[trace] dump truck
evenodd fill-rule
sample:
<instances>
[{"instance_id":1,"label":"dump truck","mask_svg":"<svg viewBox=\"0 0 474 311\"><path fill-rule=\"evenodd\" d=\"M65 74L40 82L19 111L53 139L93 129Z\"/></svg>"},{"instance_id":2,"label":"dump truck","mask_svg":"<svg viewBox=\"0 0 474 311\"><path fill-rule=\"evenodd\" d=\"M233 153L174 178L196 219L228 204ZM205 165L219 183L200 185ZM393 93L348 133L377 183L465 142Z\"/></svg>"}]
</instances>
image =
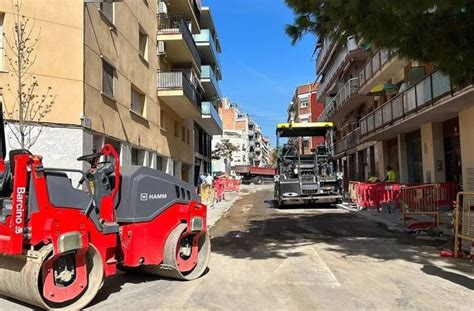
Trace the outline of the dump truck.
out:
<instances>
[{"instance_id":1,"label":"dump truck","mask_svg":"<svg viewBox=\"0 0 474 311\"><path fill-rule=\"evenodd\" d=\"M278 124L276 129L278 154L277 174L274 183L274 201L277 206L296 204L327 203L336 203L342 200L343 196L342 185L343 177L342 173L336 172L333 157L333 124L330 122L314 122L312 123L284 123ZM311 150L311 154L303 154L304 149L301 142L312 137L324 137L324 143ZM280 138L298 138L300 139L293 139L280 147Z\"/></svg>"},{"instance_id":2,"label":"dump truck","mask_svg":"<svg viewBox=\"0 0 474 311\"><path fill-rule=\"evenodd\" d=\"M88 171L47 167L42 164L42 157L24 149L12 150L6 155L3 121L1 119L0 182L0 294L43 309L81 310L92 301L102 286L105 278L115 275L118 269L157 276L182 280L193 280L201 276L206 270L210 254L210 241L206 225L207 207L201 203L192 186L174 177L150 168L120 164L119 157L113 146L105 145L100 151L82 156L76 159L87 163ZM68 176L71 172L83 176L76 187Z\"/></svg>"},{"instance_id":3,"label":"dump truck","mask_svg":"<svg viewBox=\"0 0 474 311\"><path fill-rule=\"evenodd\" d=\"M261 184L267 180L272 182L277 171L275 167L259 167L248 165L240 165L234 167L234 171L237 175L241 177L241 184Z\"/></svg>"}]
</instances>

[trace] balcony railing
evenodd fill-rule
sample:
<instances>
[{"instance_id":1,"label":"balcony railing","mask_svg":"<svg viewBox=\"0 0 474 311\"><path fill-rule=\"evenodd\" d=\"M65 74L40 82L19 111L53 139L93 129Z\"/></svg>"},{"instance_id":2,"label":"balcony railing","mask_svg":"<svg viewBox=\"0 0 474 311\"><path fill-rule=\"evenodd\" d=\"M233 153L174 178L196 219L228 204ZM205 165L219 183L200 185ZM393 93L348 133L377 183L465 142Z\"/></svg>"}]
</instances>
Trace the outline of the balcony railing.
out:
<instances>
[{"instance_id":1,"label":"balcony railing","mask_svg":"<svg viewBox=\"0 0 474 311\"><path fill-rule=\"evenodd\" d=\"M336 142L336 153L339 153L344 152L352 148L354 148L359 144L361 135L360 130L360 128L356 128L355 130L351 132L346 135L340 140Z\"/></svg>"},{"instance_id":2,"label":"balcony railing","mask_svg":"<svg viewBox=\"0 0 474 311\"><path fill-rule=\"evenodd\" d=\"M220 64L220 59L219 61L218 53L220 53L220 48L218 48L218 44L216 39L214 37L209 29L202 29L200 33L201 34L197 34L193 35L194 41L197 43L209 43L213 54L215 59L216 65L218 68L222 68Z\"/></svg>"},{"instance_id":3,"label":"balcony railing","mask_svg":"<svg viewBox=\"0 0 474 311\"><path fill-rule=\"evenodd\" d=\"M219 128L223 129L223 123L220 117L216 108L215 107L215 103L213 102L202 102L201 109L203 117L204 116L209 116L218 124Z\"/></svg>"},{"instance_id":4,"label":"balcony railing","mask_svg":"<svg viewBox=\"0 0 474 311\"><path fill-rule=\"evenodd\" d=\"M199 54L198 49L191 33L182 15L161 15L161 14L157 16L158 24L158 34L181 34L188 47L197 63L200 65L201 63L201 59Z\"/></svg>"},{"instance_id":5,"label":"balcony railing","mask_svg":"<svg viewBox=\"0 0 474 311\"><path fill-rule=\"evenodd\" d=\"M221 94L220 88L218 82L218 78L214 71L212 67L208 65L205 65L201 66L201 79L209 79L213 84L215 88L217 93L217 97L222 97Z\"/></svg>"},{"instance_id":6,"label":"balcony railing","mask_svg":"<svg viewBox=\"0 0 474 311\"><path fill-rule=\"evenodd\" d=\"M383 127L391 125L395 122L408 116L416 113L422 108L434 102L441 97L451 93L452 89L451 80L449 76L444 74L439 71L436 71L388 101L360 120L361 135L366 136Z\"/></svg>"},{"instance_id":7,"label":"balcony railing","mask_svg":"<svg viewBox=\"0 0 474 311\"><path fill-rule=\"evenodd\" d=\"M352 78L342 87L336 95L326 106L319 118L319 121L325 122L331 119L331 118L353 94L357 92L358 88L358 78Z\"/></svg>"},{"instance_id":8,"label":"balcony railing","mask_svg":"<svg viewBox=\"0 0 474 311\"><path fill-rule=\"evenodd\" d=\"M359 87L364 86L377 72L381 70L383 66L391 60L394 54L392 51L386 50L378 50L366 63L362 68L359 74Z\"/></svg>"},{"instance_id":9,"label":"balcony railing","mask_svg":"<svg viewBox=\"0 0 474 311\"><path fill-rule=\"evenodd\" d=\"M332 40L332 39L328 37L324 39L324 40L322 48L321 48L316 61L316 72L320 72L322 65L326 62L328 57L330 53L329 53L332 49L336 43L336 41Z\"/></svg>"},{"instance_id":10,"label":"balcony railing","mask_svg":"<svg viewBox=\"0 0 474 311\"><path fill-rule=\"evenodd\" d=\"M196 16L198 21L200 20L201 14L201 0L188 0L191 5Z\"/></svg>"},{"instance_id":11,"label":"balcony railing","mask_svg":"<svg viewBox=\"0 0 474 311\"><path fill-rule=\"evenodd\" d=\"M326 73L324 76L324 80L321 84L320 89L323 91L320 93L327 93L327 89L330 84L334 83L334 81L336 76L336 72L341 68L341 66L346 60L350 53L358 48L357 42L355 38L351 37L347 41L346 45L342 47L340 51L336 55L331 64L330 64Z\"/></svg>"},{"instance_id":12,"label":"balcony railing","mask_svg":"<svg viewBox=\"0 0 474 311\"><path fill-rule=\"evenodd\" d=\"M183 72L179 71L175 71L171 72L158 72L157 75L158 90L182 89L184 93L195 105L200 106L201 104L201 96L193 85L190 80Z\"/></svg>"}]
</instances>

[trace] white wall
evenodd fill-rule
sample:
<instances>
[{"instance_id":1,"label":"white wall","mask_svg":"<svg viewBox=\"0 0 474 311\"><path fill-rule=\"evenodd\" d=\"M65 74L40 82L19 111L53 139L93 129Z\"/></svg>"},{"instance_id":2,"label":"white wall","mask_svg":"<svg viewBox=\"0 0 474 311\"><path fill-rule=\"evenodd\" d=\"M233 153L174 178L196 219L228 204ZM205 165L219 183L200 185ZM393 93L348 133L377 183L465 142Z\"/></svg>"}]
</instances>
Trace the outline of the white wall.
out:
<instances>
[{"instance_id":1,"label":"white wall","mask_svg":"<svg viewBox=\"0 0 474 311\"><path fill-rule=\"evenodd\" d=\"M83 155L86 149L92 150L92 135L79 128L55 127L43 127L37 141L30 149L31 153L43 156L43 166L53 168L83 169L83 162L77 161L77 158ZM5 130L7 153L11 150L20 148L20 145L13 135L14 127L8 125L8 121ZM79 174L73 174L69 176L73 180L74 186L80 178ZM35 127L34 131L38 132L41 127ZM88 149L86 145L91 145Z\"/></svg>"}]
</instances>

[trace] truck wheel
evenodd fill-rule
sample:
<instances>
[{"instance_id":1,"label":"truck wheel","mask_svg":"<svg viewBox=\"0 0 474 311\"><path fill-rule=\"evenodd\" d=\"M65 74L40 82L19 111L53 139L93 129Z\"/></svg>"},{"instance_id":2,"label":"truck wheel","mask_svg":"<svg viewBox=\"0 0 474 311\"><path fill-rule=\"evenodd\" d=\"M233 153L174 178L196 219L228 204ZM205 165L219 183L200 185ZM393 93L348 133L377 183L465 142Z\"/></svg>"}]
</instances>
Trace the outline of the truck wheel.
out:
<instances>
[{"instance_id":1,"label":"truck wheel","mask_svg":"<svg viewBox=\"0 0 474 311\"><path fill-rule=\"evenodd\" d=\"M261 185L263 182L263 178L260 176L259 175L256 179L256 183L254 184Z\"/></svg>"}]
</instances>

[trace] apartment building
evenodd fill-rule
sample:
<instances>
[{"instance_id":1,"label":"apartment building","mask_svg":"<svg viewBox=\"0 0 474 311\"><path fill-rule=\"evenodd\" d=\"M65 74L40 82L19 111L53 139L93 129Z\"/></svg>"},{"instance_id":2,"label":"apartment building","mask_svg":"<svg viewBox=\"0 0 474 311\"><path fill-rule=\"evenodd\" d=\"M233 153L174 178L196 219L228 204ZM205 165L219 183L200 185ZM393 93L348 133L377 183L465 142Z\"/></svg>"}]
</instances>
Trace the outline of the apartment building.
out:
<instances>
[{"instance_id":1,"label":"apartment building","mask_svg":"<svg viewBox=\"0 0 474 311\"><path fill-rule=\"evenodd\" d=\"M223 121L223 135L213 137L213 146L220 142L226 140L230 142L239 149L232 153L231 166L240 165L265 166L270 162L271 152L270 140L262 135L261 128L255 121L253 121L247 113L241 111L237 104L232 102L228 98L224 98L218 112ZM222 160L213 160L214 171L221 171L222 164Z\"/></svg>"},{"instance_id":2,"label":"apartment building","mask_svg":"<svg viewBox=\"0 0 474 311\"><path fill-rule=\"evenodd\" d=\"M262 134L260 129L262 128L258 127L256 133L256 139L254 151L255 151L254 162L254 166L265 167L270 165L271 163L271 152L270 139Z\"/></svg>"},{"instance_id":3,"label":"apartment building","mask_svg":"<svg viewBox=\"0 0 474 311\"><path fill-rule=\"evenodd\" d=\"M287 122L305 123L317 121L324 108L324 105L318 101L317 94L320 86L319 83L308 83L296 87L294 94L288 108L288 115ZM305 154L310 154L315 147L324 141L324 138L318 137L296 137L294 138L289 138L287 142L298 146L300 153Z\"/></svg>"},{"instance_id":4,"label":"apartment building","mask_svg":"<svg viewBox=\"0 0 474 311\"><path fill-rule=\"evenodd\" d=\"M450 78L432 65L413 60L400 59L393 51L375 49L350 37L345 45L340 45L330 39L320 43L320 48L317 63L317 73L322 76L319 98L326 106L319 120L336 122L338 131L336 137L336 153L338 168L344 172L348 180L366 180L370 174L383 177L388 164L398 172L399 182L407 183L456 182L465 190L473 190L474 161L471 156L474 128L471 120L474 116L474 93L473 84L457 86Z\"/></svg>"},{"instance_id":5,"label":"apartment building","mask_svg":"<svg viewBox=\"0 0 474 311\"><path fill-rule=\"evenodd\" d=\"M194 149L195 163L195 183L197 186L197 177L203 174L211 173L212 143L212 139L213 135L221 135L223 132L223 124L218 112L222 96L219 85L222 75L219 57L221 50L220 42L212 16L211 11L209 7L201 7L200 12L200 33L193 35L201 60L200 80L203 90L201 108L202 117L197 119L194 125L195 139Z\"/></svg>"},{"instance_id":6,"label":"apartment building","mask_svg":"<svg viewBox=\"0 0 474 311\"><path fill-rule=\"evenodd\" d=\"M201 58L192 34L200 35L202 11L208 11L195 0L175 0L171 1L149 0L144 1L126 0L111 2L89 0L85 1L49 1L47 5L37 0L22 0L21 14L35 23L29 23L42 31L34 53L36 59L28 74L37 78L40 92L49 87L55 102L51 110L37 125L43 129L35 144L31 148L32 152L44 155L46 165L82 169L83 164L75 161L78 156L89 153L107 143L113 144L119 153L122 164L142 165L165 171L187 181L192 181L194 173L194 138L195 120L201 123L203 130L212 131L212 123L200 120L210 118L212 109L202 110L201 100L206 91L201 75ZM5 91L9 85L16 85L10 74L14 70L6 60L8 49L3 49L2 69L0 73L0 85L4 90L1 100L7 110L15 106L15 93ZM1 26L5 35L3 40L13 42L14 17L11 2L3 0L0 4ZM11 128L7 127L10 148L18 148ZM6 118L15 123L15 116Z\"/></svg>"}]
</instances>

